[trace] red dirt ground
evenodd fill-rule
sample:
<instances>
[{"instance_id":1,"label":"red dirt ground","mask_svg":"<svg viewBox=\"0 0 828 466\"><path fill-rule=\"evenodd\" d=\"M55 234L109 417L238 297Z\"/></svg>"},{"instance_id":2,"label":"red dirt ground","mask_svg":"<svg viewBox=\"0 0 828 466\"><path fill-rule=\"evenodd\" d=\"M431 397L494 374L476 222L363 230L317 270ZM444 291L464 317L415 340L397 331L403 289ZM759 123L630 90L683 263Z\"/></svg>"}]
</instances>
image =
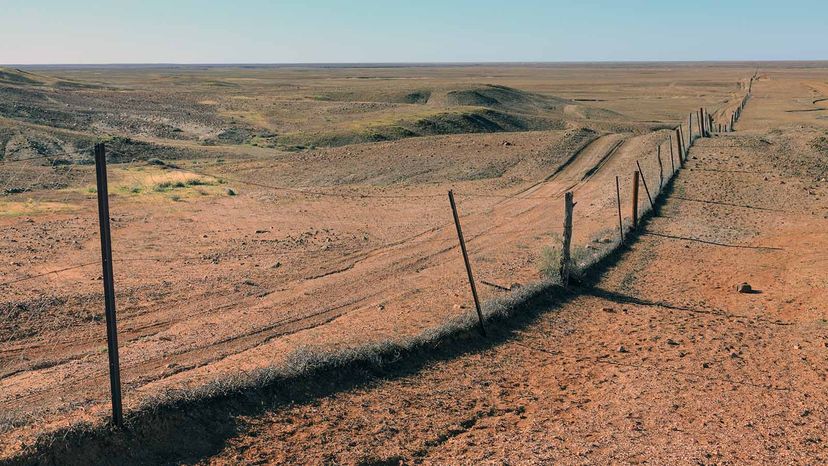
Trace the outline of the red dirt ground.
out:
<instances>
[{"instance_id":1,"label":"red dirt ground","mask_svg":"<svg viewBox=\"0 0 828 466\"><path fill-rule=\"evenodd\" d=\"M827 287L828 187L824 181L825 159L813 165L814 148L801 144L822 132L799 125L782 124L770 129L752 129L700 141L666 205L623 259L605 274L598 286L551 312L502 345L450 361L436 363L419 373L247 419L243 431L204 464L386 464L409 463L436 464L825 464L828 460L826 363L828 359ZM771 80L761 82L740 126L754 127L753 116L770 112L781 86ZM753 294L736 293L734 286L746 280L758 291Z\"/></svg>"}]
</instances>

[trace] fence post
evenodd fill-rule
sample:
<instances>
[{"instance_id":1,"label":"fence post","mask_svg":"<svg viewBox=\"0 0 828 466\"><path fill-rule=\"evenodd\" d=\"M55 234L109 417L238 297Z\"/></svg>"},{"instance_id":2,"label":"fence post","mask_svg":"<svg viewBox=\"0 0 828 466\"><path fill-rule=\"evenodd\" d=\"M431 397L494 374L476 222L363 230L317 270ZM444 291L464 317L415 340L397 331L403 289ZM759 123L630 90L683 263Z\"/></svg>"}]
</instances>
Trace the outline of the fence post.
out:
<instances>
[{"instance_id":1,"label":"fence post","mask_svg":"<svg viewBox=\"0 0 828 466\"><path fill-rule=\"evenodd\" d=\"M693 114L692 111L689 115L688 120L688 139L687 148L689 151L689 149L693 142L693 135L692 118Z\"/></svg>"},{"instance_id":2,"label":"fence post","mask_svg":"<svg viewBox=\"0 0 828 466\"><path fill-rule=\"evenodd\" d=\"M645 189L645 192L648 198L652 210L655 211L654 206L653 200L647 185L646 180L643 174L643 170L642 170L638 161L636 161L636 164L639 170L640 175Z\"/></svg>"},{"instance_id":3,"label":"fence post","mask_svg":"<svg viewBox=\"0 0 828 466\"><path fill-rule=\"evenodd\" d=\"M568 286L571 268L571 256L570 252L572 231L572 218L574 205L573 200L573 193L569 191L565 193L565 210L561 259L560 270L561 282L564 287Z\"/></svg>"},{"instance_id":4,"label":"fence post","mask_svg":"<svg viewBox=\"0 0 828 466\"><path fill-rule=\"evenodd\" d=\"M675 171L674 154L672 138L672 135L668 135L669 139L670 152L671 170L671 174L670 179L674 175ZM681 153L680 145L680 138L678 138L678 129L676 130L677 138L677 145L679 145L679 153Z\"/></svg>"},{"instance_id":5,"label":"fence post","mask_svg":"<svg viewBox=\"0 0 828 466\"><path fill-rule=\"evenodd\" d=\"M633 177L632 196L632 226L633 230L637 229L638 223L638 205L639 183L639 171L634 171Z\"/></svg>"},{"instance_id":6,"label":"fence post","mask_svg":"<svg viewBox=\"0 0 828 466\"><path fill-rule=\"evenodd\" d=\"M659 193L663 188L663 183L664 179L663 170L663 165L661 155L661 145L660 143L657 147L657 159L659 167L659 178L660 182L659 189Z\"/></svg>"},{"instance_id":7,"label":"fence post","mask_svg":"<svg viewBox=\"0 0 828 466\"><path fill-rule=\"evenodd\" d=\"M94 148L100 233L102 261L102 276L104 288L106 326L112 406L112 419L115 426L120 428L123 424L122 399L119 360L119 354L116 315L114 280L112 257L109 206L105 147L103 143L97 143Z\"/></svg>"},{"instance_id":8,"label":"fence post","mask_svg":"<svg viewBox=\"0 0 828 466\"><path fill-rule=\"evenodd\" d=\"M678 154L679 158L680 166L683 166L683 158L686 154L687 148L685 148L685 142L683 132L681 125L679 125L677 133L677 137L679 140L678 144L679 148Z\"/></svg>"},{"instance_id":9,"label":"fence post","mask_svg":"<svg viewBox=\"0 0 828 466\"><path fill-rule=\"evenodd\" d=\"M702 138L706 137L705 132L704 126L704 122L703 109L699 109L699 111L697 117L697 121L699 129L699 134Z\"/></svg>"},{"instance_id":10,"label":"fence post","mask_svg":"<svg viewBox=\"0 0 828 466\"><path fill-rule=\"evenodd\" d=\"M616 176L616 184L617 204L618 218L619 224L620 244L622 245L624 244L624 240L623 225L621 208L620 187L620 183L619 176Z\"/></svg>"},{"instance_id":11,"label":"fence post","mask_svg":"<svg viewBox=\"0 0 828 466\"><path fill-rule=\"evenodd\" d=\"M454 197L452 190L448 190L448 194L460 245L469 281L476 310L479 320L479 328L481 333L485 338L486 334L483 322L483 319L478 296L468 255L461 227Z\"/></svg>"}]
</instances>

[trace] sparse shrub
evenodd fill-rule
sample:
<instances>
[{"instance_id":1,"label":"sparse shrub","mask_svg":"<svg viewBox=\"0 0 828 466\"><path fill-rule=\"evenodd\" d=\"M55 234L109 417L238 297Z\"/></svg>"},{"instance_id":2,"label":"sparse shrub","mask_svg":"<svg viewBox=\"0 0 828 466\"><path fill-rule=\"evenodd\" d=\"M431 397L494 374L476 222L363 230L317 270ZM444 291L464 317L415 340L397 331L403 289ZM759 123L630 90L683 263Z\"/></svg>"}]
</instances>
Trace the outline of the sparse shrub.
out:
<instances>
[{"instance_id":1,"label":"sparse shrub","mask_svg":"<svg viewBox=\"0 0 828 466\"><path fill-rule=\"evenodd\" d=\"M557 278L559 274L560 270L561 251L560 248L556 246L548 245L542 249L538 267L539 267L539 271L543 277L550 278Z\"/></svg>"},{"instance_id":2,"label":"sparse shrub","mask_svg":"<svg viewBox=\"0 0 828 466\"><path fill-rule=\"evenodd\" d=\"M171 198L172 201L177 202L181 200L181 196L177 195L172 195Z\"/></svg>"},{"instance_id":3,"label":"sparse shrub","mask_svg":"<svg viewBox=\"0 0 828 466\"><path fill-rule=\"evenodd\" d=\"M156 184L153 189L157 192L166 192L172 189L173 187L173 183L171 182L162 182L157 184Z\"/></svg>"}]
</instances>

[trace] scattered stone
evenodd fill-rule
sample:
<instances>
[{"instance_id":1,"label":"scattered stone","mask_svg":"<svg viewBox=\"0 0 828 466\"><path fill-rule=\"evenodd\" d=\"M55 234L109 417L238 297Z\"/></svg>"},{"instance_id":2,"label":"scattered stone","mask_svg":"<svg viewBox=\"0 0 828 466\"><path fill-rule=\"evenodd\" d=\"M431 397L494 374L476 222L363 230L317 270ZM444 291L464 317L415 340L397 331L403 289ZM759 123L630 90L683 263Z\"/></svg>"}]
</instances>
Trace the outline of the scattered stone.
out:
<instances>
[{"instance_id":1,"label":"scattered stone","mask_svg":"<svg viewBox=\"0 0 828 466\"><path fill-rule=\"evenodd\" d=\"M257 286L257 285L253 280L249 279L244 279L242 283L249 286Z\"/></svg>"},{"instance_id":2,"label":"scattered stone","mask_svg":"<svg viewBox=\"0 0 828 466\"><path fill-rule=\"evenodd\" d=\"M277 261L270 267L274 269L281 267L281 262Z\"/></svg>"},{"instance_id":3,"label":"scattered stone","mask_svg":"<svg viewBox=\"0 0 828 466\"><path fill-rule=\"evenodd\" d=\"M614 313L616 312L613 308L609 307L603 307L602 310L604 312L610 313Z\"/></svg>"},{"instance_id":4,"label":"scattered stone","mask_svg":"<svg viewBox=\"0 0 828 466\"><path fill-rule=\"evenodd\" d=\"M742 293L750 293L753 291L751 286L748 282L739 283L736 287L737 292Z\"/></svg>"},{"instance_id":5,"label":"scattered stone","mask_svg":"<svg viewBox=\"0 0 828 466\"><path fill-rule=\"evenodd\" d=\"M520 283L515 282L510 285L510 290L514 290L518 289L522 287L522 284Z\"/></svg>"},{"instance_id":6,"label":"scattered stone","mask_svg":"<svg viewBox=\"0 0 828 466\"><path fill-rule=\"evenodd\" d=\"M379 304L378 307L379 310L384 310L385 308L384 304Z\"/></svg>"},{"instance_id":7,"label":"scattered stone","mask_svg":"<svg viewBox=\"0 0 828 466\"><path fill-rule=\"evenodd\" d=\"M622 345L623 346L619 346L618 351L620 353L628 353L629 351Z\"/></svg>"},{"instance_id":8,"label":"scattered stone","mask_svg":"<svg viewBox=\"0 0 828 466\"><path fill-rule=\"evenodd\" d=\"M673 346L677 346L681 344L679 343L674 340L670 338L668 338L666 342L668 345Z\"/></svg>"},{"instance_id":9,"label":"scattered stone","mask_svg":"<svg viewBox=\"0 0 828 466\"><path fill-rule=\"evenodd\" d=\"M710 367L709 363L706 363L706 362L702 364L702 367L706 369Z\"/></svg>"},{"instance_id":10,"label":"scattered stone","mask_svg":"<svg viewBox=\"0 0 828 466\"><path fill-rule=\"evenodd\" d=\"M502 144L504 146L512 146L513 144L511 142L507 141L504 140Z\"/></svg>"},{"instance_id":11,"label":"scattered stone","mask_svg":"<svg viewBox=\"0 0 828 466\"><path fill-rule=\"evenodd\" d=\"M268 230L260 229L261 230L256 230L255 233L258 234L263 234L268 232Z\"/></svg>"}]
</instances>

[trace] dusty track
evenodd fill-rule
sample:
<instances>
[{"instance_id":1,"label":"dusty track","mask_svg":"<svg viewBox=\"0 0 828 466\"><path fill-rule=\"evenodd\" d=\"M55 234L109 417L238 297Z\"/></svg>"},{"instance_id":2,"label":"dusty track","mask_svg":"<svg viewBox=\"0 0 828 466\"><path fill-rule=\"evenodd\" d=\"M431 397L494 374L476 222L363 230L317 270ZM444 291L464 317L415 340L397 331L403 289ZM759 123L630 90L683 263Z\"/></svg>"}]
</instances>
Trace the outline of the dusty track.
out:
<instances>
[{"instance_id":1,"label":"dusty track","mask_svg":"<svg viewBox=\"0 0 828 466\"><path fill-rule=\"evenodd\" d=\"M823 431L828 418L825 364L828 359L826 292L828 186L798 173L798 162L810 160L813 149L795 145L797 140L814 136L813 130L777 128L703 140L692 151L693 158L675 182L674 193L631 250L592 288L554 312L542 314L531 328L512 334L507 343L450 361L438 362L423 372L245 420L248 426L205 464L230 464L244 462L371 464L396 463L448 464L599 464L644 462L662 464L819 464L828 462ZM735 283L748 281L759 291L754 294L735 293ZM785 147L788 165L777 165L778 146ZM759 102L768 98L773 88L758 85ZM760 104L752 112L769 111Z\"/></svg>"},{"instance_id":2,"label":"dusty track","mask_svg":"<svg viewBox=\"0 0 828 466\"><path fill-rule=\"evenodd\" d=\"M457 312L470 312L452 224L446 223L409 239L340 259L313 276L300 277L266 293L254 293L242 302L225 300L216 293L190 304L182 301L151 313L138 313L124 317L121 322L122 362L128 390L151 391L180 382L195 385L223 373L276 363L298 345L339 346L412 334ZM566 189L582 190L601 174L600 168L611 162L624 138L619 135L606 135L586 146L568 166L549 180L511 199L505 199L484 212L463 217L475 263L498 263L500 268L478 267L483 280L507 284L535 279L537 270L530 260L538 251L529 249L523 256L516 255L514 245L505 239L542 237L557 226L551 208ZM6 350L9 357L24 353L36 359L37 351L73 355L39 371L12 370L0 379L6 406L17 405L24 399L33 408L64 404L60 399L72 391L93 399L105 397L106 375L105 354L96 354L100 335L87 333L61 339L61 346L27 344ZM592 233L592 225L579 225L579 237ZM446 304L446 297L453 295L456 305Z\"/></svg>"}]
</instances>

